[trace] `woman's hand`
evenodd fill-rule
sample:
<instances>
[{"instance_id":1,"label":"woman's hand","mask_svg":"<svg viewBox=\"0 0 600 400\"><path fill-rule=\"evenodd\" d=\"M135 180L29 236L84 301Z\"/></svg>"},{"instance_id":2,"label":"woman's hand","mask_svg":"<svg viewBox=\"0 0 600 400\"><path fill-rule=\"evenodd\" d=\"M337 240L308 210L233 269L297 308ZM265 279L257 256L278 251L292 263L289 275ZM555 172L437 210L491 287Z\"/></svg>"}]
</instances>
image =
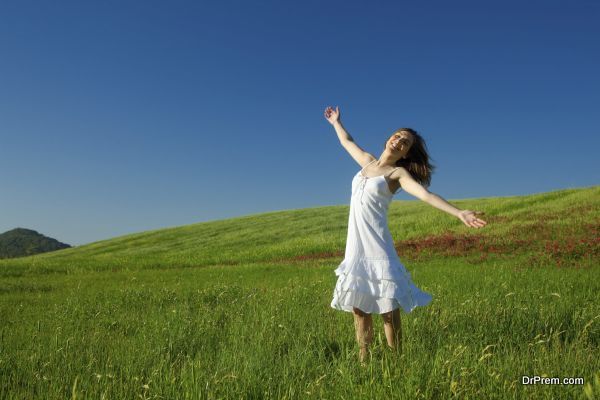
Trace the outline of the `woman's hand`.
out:
<instances>
[{"instance_id":1,"label":"woman's hand","mask_svg":"<svg viewBox=\"0 0 600 400\"><path fill-rule=\"evenodd\" d=\"M483 215L483 212L467 210L463 210L459 212L458 217L464 224L470 227L479 228L484 226L488 223L475 215Z\"/></svg>"},{"instance_id":2,"label":"woman's hand","mask_svg":"<svg viewBox=\"0 0 600 400\"><path fill-rule=\"evenodd\" d=\"M328 106L325 110L324 115L328 122L333 125L335 122L339 121L340 115L339 108L337 105L335 111L332 107Z\"/></svg>"}]
</instances>

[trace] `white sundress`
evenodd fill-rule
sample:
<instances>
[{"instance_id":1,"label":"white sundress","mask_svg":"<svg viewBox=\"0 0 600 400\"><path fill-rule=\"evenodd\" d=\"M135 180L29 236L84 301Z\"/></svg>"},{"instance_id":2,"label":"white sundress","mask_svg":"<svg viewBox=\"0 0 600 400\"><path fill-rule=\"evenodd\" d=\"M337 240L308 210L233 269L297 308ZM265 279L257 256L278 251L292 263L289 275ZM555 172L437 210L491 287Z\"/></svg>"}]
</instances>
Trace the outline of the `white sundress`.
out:
<instances>
[{"instance_id":1,"label":"white sundress","mask_svg":"<svg viewBox=\"0 0 600 400\"><path fill-rule=\"evenodd\" d=\"M425 306L431 302L432 296L416 287L412 281L411 276L398 257L387 222L388 208L394 194L390 191L386 177L390 174L371 177L364 177L362 168L352 180L352 189L346 246L344 259L334 272L338 277L331 304L331 308L351 312L354 306L366 313L382 314L400 307L408 313L418 306Z\"/></svg>"}]
</instances>

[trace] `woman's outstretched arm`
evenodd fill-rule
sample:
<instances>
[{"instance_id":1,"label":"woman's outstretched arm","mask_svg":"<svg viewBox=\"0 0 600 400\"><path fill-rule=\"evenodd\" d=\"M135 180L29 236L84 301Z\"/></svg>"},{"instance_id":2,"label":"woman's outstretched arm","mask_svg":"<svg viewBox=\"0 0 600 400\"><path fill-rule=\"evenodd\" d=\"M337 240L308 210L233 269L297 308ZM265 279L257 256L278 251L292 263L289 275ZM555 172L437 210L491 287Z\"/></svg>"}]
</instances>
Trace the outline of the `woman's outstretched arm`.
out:
<instances>
[{"instance_id":1,"label":"woman's outstretched arm","mask_svg":"<svg viewBox=\"0 0 600 400\"><path fill-rule=\"evenodd\" d=\"M477 217L477 215L483 215L483 212L467 210L461 210L449 203L439 195L430 192L412 178L409 172L402 168L400 168L400 176L399 181L401 186L404 191L437 208L445 212L458 218L467 226L476 228L480 228L486 226L487 222Z\"/></svg>"},{"instance_id":2,"label":"woman's outstretched arm","mask_svg":"<svg viewBox=\"0 0 600 400\"><path fill-rule=\"evenodd\" d=\"M353 139L343 126L341 122L339 107L336 106L335 110L331 107L327 107L325 110L324 115L327 120L334 128L341 144L344 148L359 165L363 167L373 160L373 156L366 152L355 143Z\"/></svg>"}]
</instances>

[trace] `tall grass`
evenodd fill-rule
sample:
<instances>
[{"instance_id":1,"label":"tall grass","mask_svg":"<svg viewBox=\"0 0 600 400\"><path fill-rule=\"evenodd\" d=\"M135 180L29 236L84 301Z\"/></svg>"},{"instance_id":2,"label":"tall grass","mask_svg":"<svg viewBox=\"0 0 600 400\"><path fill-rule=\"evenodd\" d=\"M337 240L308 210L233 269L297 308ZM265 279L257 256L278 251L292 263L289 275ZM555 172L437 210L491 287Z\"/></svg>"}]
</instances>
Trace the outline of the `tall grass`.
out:
<instances>
[{"instance_id":1,"label":"tall grass","mask_svg":"<svg viewBox=\"0 0 600 400\"><path fill-rule=\"evenodd\" d=\"M402 317L404 344L401 356L387 349L380 319L375 319L375 340L367 367L360 367L351 314L329 308L335 280L333 270L342 259L348 207L330 207L267 214L137 234L39 256L0 261L0 397L8 399L35 398L274 398L473 398L526 398L555 399L590 398L600 395L600 330L598 218L600 187L511 198L496 198L457 202L461 207L485 210L490 223L484 230L470 230L440 212L417 202L394 202L390 211L390 225L400 255L418 286L435 296L431 304ZM523 376L584 377L584 385L521 385Z\"/></svg>"}]
</instances>

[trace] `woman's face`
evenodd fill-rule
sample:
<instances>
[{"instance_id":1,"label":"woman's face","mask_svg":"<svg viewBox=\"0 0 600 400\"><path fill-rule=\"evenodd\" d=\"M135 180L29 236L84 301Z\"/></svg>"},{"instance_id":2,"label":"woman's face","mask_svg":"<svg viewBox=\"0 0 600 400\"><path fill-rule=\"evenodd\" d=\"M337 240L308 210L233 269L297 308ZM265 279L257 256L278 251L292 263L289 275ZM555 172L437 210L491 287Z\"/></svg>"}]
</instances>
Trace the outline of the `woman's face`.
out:
<instances>
[{"instance_id":1,"label":"woman's face","mask_svg":"<svg viewBox=\"0 0 600 400\"><path fill-rule=\"evenodd\" d=\"M389 138L387 142L386 147L392 154L401 156L399 157L401 158L407 154L414 142L414 136L409 132L405 131L401 131L396 133Z\"/></svg>"}]
</instances>

